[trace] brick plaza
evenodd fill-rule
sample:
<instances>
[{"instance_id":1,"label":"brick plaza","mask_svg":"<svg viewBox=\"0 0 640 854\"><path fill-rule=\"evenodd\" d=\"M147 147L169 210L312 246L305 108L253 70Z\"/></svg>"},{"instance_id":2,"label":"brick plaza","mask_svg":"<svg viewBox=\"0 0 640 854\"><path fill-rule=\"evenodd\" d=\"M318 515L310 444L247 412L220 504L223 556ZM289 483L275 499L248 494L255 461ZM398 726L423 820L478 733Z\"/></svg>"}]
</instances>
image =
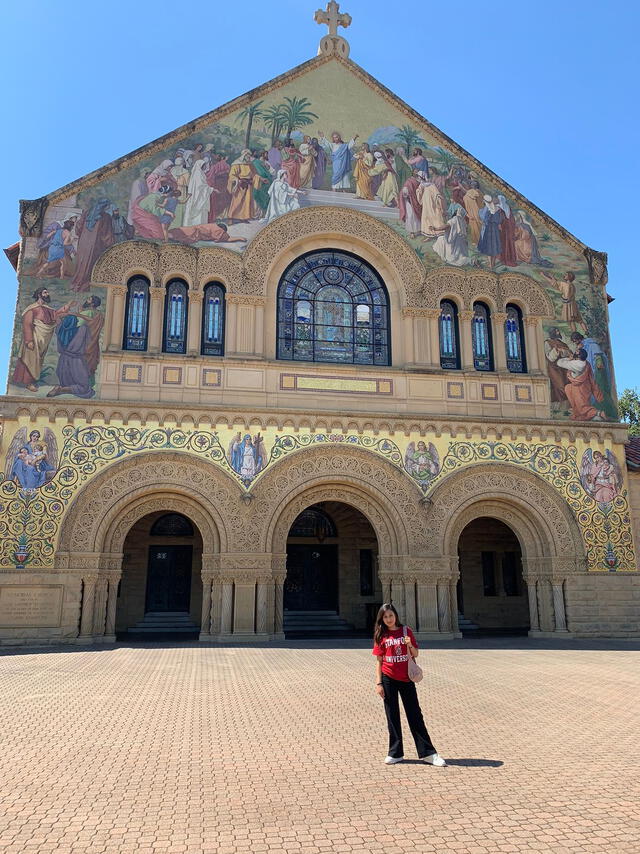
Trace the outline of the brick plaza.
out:
<instances>
[{"instance_id":1,"label":"brick plaza","mask_svg":"<svg viewBox=\"0 0 640 854\"><path fill-rule=\"evenodd\" d=\"M427 676L418 689L433 741L450 766L443 770L418 763L409 737L403 765L385 766L386 732L381 702L373 690L373 661L367 641L338 642L306 641L258 647L161 644L9 652L0 658L0 850L5 854L34 854L42 852L237 854L248 852L384 852L390 854L413 852L637 852L640 848L638 701L640 694L640 643L608 641L535 642L523 639L450 642L420 655Z\"/></svg>"}]
</instances>

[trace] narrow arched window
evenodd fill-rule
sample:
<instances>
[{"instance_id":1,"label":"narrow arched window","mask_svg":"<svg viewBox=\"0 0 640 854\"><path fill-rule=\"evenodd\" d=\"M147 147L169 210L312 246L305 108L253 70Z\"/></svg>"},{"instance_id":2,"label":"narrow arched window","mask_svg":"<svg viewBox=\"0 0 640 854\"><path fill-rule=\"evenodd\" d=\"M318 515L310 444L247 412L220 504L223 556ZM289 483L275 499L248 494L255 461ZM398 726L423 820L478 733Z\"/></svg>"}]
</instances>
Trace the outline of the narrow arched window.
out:
<instances>
[{"instance_id":1,"label":"narrow arched window","mask_svg":"<svg viewBox=\"0 0 640 854\"><path fill-rule=\"evenodd\" d=\"M178 278L169 282L166 289L163 346L163 352L181 354L186 352L187 317L188 305L188 291L186 283Z\"/></svg>"},{"instance_id":2,"label":"narrow arched window","mask_svg":"<svg viewBox=\"0 0 640 854\"><path fill-rule=\"evenodd\" d=\"M450 300L442 300L440 306L439 330L440 348L440 364L443 369L460 369L458 321L457 314L457 308L454 302Z\"/></svg>"},{"instance_id":3,"label":"narrow arched window","mask_svg":"<svg viewBox=\"0 0 640 854\"><path fill-rule=\"evenodd\" d=\"M490 313L488 308L483 302L477 302L473 305L472 332L472 339L474 368L479 371L493 371L492 344L490 322Z\"/></svg>"},{"instance_id":4,"label":"narrow arched window","mask_svg":"<svg viewBox=\"0 0 640 854\"><path fill-rule=\"evenodd\" d=\"M307 253L291 264L282 276L278 289L277 359L358 364L387 365L391 363L389 302L384 283L373 268L356 256L344 251L332 250L321 250Z\"/></svg>"},{"instance_id":5,"label":"narrow arched window","mask_svg":"<svg viewBox=\"0 0 640 854\"><path fill-rule=\"evenodd\" d=\"M221 284L213 282L206 285L204 292L202 323L202 335L201 354L211 356L222 356L224 351L225 305L225 289Z\"/></svg>"},{"instance_id":6,"label":"narrow arched window","mask_svg":"<svg viewBox=\"0 0 640 854\"><path fill-rule=\"evenodd\" d=\"M125 314L125 324L123 340L123 350L146 351L147 347L149 308L149 281L140 275L129 280L127 287L127 296Z\"/></svg>"},{"instance_id":7,"label":"narrow arched window","mask_svg":"<svg viewBox=\"0 0 640 854\"><path fill-rule=\"evenodd\" d=\"M510 303L506 308L507 315L504 328L507 365L509 371L515 373L526 373L525 347L523 324L521 311L519 307Z\"/></svg>"}]
</instances>

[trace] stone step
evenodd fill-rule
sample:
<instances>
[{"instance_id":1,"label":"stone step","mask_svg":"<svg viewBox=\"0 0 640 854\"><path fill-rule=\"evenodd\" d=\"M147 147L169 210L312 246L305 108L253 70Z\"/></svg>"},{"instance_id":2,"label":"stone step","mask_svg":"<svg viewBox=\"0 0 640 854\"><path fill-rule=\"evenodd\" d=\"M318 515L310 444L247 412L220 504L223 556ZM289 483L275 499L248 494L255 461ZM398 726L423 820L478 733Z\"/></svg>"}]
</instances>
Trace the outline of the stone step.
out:
<instances>
[{"instance_id":1,"label":"stone step","mask_svg":"<svg viewBox=\"0 0 640 854\"><path fill-rule=\"evenodd\" d=\"M129 632L136 633L193 633L199 631L199 627L193 623L189 612L147 612L143 619L128 629Z\"/></svg>"},{"instance_id":2,"label":"stone step","mask_svg":"<svg viewBox=\"0 0 640 854\"><path fill-rule=\"evenodd\" d=\"M372 201L356 198L355 193L341 192L336 192L328 190L322 190L306 189L305 194L298 197L302 207L313 205L335 205L359 210L377 216L398 220L399 212L397 207L387 207L377 200Z\"/></svg>"}]
</instances>

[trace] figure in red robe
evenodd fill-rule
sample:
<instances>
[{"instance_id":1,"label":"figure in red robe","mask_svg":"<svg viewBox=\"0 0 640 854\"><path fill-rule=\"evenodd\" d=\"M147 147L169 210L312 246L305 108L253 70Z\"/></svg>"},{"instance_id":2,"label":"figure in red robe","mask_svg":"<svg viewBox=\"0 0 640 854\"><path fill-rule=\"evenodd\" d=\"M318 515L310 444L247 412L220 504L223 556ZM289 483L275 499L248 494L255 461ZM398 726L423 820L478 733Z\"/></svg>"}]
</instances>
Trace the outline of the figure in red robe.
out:
<instances>
[{"instance_id":1,"label":"figure in red robe","mask_svg":"<svg viewBox=\"0 0 640 854\"><path fill-rule=\"evenodd\" d=\"M109 199L101 198L88 209L84 210L76 226L76 233L78 237L78 242L76 254L76 272L71 282L71 289L76 292L87 292L90 287L92 270L96 261L105 250L114 244L114 239L112 218L108 209L111 205Z\"/></svg>"}]
</instances>

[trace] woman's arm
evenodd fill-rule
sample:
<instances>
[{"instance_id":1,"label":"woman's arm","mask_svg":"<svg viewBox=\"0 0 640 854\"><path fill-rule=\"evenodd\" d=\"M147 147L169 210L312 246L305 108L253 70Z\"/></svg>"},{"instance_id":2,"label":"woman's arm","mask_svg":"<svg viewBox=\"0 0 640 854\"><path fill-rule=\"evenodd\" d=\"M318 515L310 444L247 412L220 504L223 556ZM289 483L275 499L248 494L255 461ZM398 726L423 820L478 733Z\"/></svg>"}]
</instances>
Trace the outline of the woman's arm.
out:
<instances>
[{"instance_id":1,"label":"woman's arm","mask_svg":"<svg viewBox=\"0 0 640 854\"><path fill-rule=\"evenodd\" d=\"M382 684L382 656L377 656L376 661L376 691L380 697L384 698L384 688Z\"/></svg>"}]
</instances>

